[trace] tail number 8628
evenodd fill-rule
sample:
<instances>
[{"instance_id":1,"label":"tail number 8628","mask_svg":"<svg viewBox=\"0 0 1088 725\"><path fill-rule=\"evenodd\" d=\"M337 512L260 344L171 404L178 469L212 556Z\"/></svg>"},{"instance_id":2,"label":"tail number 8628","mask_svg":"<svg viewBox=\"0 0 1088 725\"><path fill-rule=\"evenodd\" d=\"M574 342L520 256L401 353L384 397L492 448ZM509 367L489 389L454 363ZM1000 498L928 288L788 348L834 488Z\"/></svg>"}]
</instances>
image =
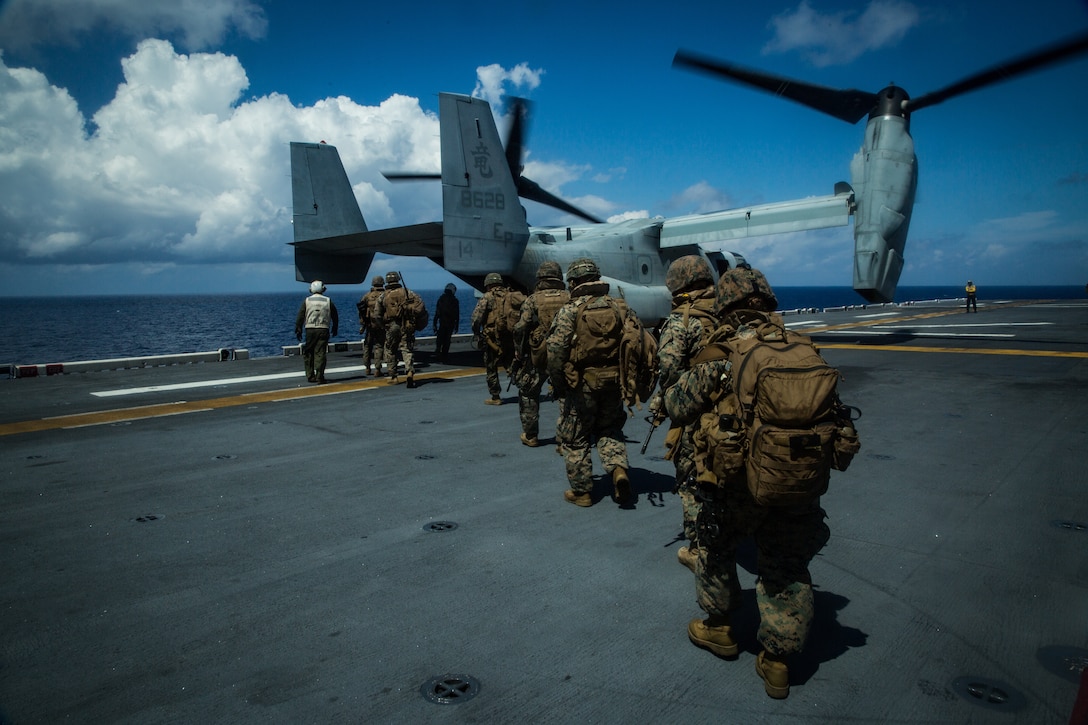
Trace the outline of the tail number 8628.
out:
<instances>
[{"instance_id":1,"label":"tail number 8628","mask_svg":"<svg viewBox=\"0 0 1088 725\"><path fill-rule=\"evenodd\" d=\"M505 210L505 205L504 193L499 192L476 192L464 190L461 195L461 202L462 206L468 208L486 209Z\"/></svg>"}]
</instances>

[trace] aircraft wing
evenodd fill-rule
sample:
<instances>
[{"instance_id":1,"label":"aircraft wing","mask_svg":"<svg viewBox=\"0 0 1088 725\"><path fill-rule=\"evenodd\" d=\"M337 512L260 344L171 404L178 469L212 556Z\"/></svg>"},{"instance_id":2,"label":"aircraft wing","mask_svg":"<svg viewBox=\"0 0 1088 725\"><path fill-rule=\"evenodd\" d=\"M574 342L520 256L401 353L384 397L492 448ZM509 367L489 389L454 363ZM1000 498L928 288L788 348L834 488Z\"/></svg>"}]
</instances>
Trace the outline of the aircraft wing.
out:
<instances>
[{"instance_id":1,"label":"aircraft wing","mask_svg":"<svg viewBox=\"0 0 1088 725\"><path fill-rule=\"evenodd\" d=\"M809 230L846 225L854 211L853 192L843 183L835 195L804 199L666 219L661 229L660 246L664 248L716 243L757 236Z\"/></svg>"}]
</instances>

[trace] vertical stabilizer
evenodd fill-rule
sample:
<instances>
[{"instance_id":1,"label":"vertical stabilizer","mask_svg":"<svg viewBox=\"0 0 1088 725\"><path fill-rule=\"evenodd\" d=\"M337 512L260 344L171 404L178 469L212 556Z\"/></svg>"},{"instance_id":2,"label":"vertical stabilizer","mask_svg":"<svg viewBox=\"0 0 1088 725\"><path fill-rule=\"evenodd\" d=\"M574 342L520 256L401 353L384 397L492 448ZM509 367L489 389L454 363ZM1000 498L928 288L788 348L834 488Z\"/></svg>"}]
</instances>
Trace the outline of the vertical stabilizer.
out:
<instances>
[{"instance_id":1,"label":"vertical stabilizer","mask_svg":"<svg viewBox=\"0 0 1088 725\"><path fill-rule=\"evenodd\" d=\"M291 142L291 153L294 238L296 242L330 238L368 231L336 147L325 144Z\"/></svg>"},{"instance_id":2,"label":"vertical stabilizer","mask_svg":"<svg viewBox=\"0 0 1088 725\"><path fill-rule=\"evenodd\" d=\"M522 256L529 237L525 213L521 205L513 175L507 161L490 106L486 101L461 95L442 93L440 97L440 109L444 234L443 247L445 268L456 274L512 273Z\"/></svg>"},{"instance_id":3,"label":"vertical stabilizer","mask_svg":"<svg viewBox=\"0 0 1088 725\"><path fill-rule=\"evenodd\" d=\"M292 142L290 146L292 177L293 219L296 277L300 282L321 279L326 283L355 284L364 279L374 255L353 250L357 243L355 236L368 230L336 148L326 144Z\"/></svg>"}]
</instances>

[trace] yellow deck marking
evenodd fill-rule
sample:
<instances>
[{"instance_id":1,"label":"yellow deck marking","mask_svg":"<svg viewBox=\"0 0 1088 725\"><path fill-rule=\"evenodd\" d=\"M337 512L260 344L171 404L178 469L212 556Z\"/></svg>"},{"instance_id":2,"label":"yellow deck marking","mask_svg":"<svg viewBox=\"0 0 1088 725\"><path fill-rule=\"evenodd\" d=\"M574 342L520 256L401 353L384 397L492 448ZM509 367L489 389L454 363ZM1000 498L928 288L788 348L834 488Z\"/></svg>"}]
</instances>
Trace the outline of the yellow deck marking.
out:
<instances>
[{"instance_id":1,"label":"yellow deck marking","mask_svg":"<svg viewBox=\"0 0 1088 725\"><path fill-rule=\"evenodd\" d=\"M273 402L346 393L388 386L388 378L380 378L313 386L242 394L205 400L185 401L59 416L40 419L0 424L0 437L13 434L99 425L213 410L257 403ZM416 380L441 379L449 380L484 374L484 368L466 368L416 376Z\"/></svg>"}]
</instances>

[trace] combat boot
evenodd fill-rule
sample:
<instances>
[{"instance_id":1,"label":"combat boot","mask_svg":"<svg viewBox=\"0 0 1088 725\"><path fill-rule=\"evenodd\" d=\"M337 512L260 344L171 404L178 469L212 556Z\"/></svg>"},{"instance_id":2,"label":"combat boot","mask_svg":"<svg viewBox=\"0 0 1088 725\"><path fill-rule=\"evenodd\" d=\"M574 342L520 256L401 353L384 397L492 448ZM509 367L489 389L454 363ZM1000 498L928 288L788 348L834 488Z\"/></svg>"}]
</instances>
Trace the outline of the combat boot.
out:
<instances>
[{"instance_id":1,"label":"combat boot","mask_svg":"<svg viewBox=\"0 0 1088 725\"><path fill-rule=\"evenodd\" d=\"M698 549L689 545L681 547L677 553L678 561L694 573L697 573L697 569L699 560L699 556Z\"/></svg>"},{"instance_id":2,"label":"combat boot","mask_svg":"<svg viewBox=\"0 0 1088 725\"><path fill-rule=\"evenodd\" d=\"M503 400L498 396L493 396L485 401L485 404L492 405L501 405Z\"/></svg>"},{"instance_id":3,"label":"combat boot","mask_svg":"<svg viewBox=\"0 0 1088 725\"><path fill-rule=\"evenodd\" d=\"M630 498L631 493L630 482L626 469L618 466L612 470L612 475L614 486L614 497L618 503L626 503Z\"/></svg>"},{"instance_id":4,"label":"combat boot","mask_svg":"<svg viewBox=\"0 0 1088 725\"><path fill-rule=\"evenodd\" d=\"M588 507L592 506L592 498L590 492L580 493L576 493L571 489L567 489L564 493L565 500L576 505L583 507Z\"/></svg>"},{"instance_id":5,"label":"combat boot","mask_svg":"<svg viewBox=\"0 0 1088 725\"><path fill-rule=\"evenodd\" d=\"M708 650L721 657L732 658L738 655L739 647L731 635L730 619L728 615L721 615L709 614L705 620L696 618L690 621L687 629L689 638L693 644Z\"/></svg>"},{"instance_id":6,"label":"combat boot","mask_svg":"<svg viewBox=\"0 0 1088 725\"><path fill-rule=\"evenodd\" d=\"M388 385L395 385L399 383L398 376L394 373L393 376L392 374L387 382Z\"/></svg>"},{"instance_id":7,"label":"combat boot","mask_svg":"<svg viewBox=\"0 0 1088 725\"><path fill-rule=\"evenodd\" d=\"M407 376L406 387L413 390L416 386L413 373Z\"/></svg>"},{"instance_id":8,"label":"combat boot","mask_svg":"<svg viewBox=\"0 0 1088 725\"><path fill-rule=\"evenodd\" d=\"M520 436L520 440L522 444L528 447L538 447L539 445L538 439L535 437L530 438L523 432Z\"/></svg>"},{"instance_id":9,"label":"combat boot","mask_svg":"<svg viewBox=\"0 0 1088 725\"><path fill-rule=\"evenodd\" d=\"M776 699L785 699L789 693L789 677L788 668L782 656L774 655L763 649L757 657L755 667L757 673L763 681L767 695Z\"/></svg>"}]
</instances>

